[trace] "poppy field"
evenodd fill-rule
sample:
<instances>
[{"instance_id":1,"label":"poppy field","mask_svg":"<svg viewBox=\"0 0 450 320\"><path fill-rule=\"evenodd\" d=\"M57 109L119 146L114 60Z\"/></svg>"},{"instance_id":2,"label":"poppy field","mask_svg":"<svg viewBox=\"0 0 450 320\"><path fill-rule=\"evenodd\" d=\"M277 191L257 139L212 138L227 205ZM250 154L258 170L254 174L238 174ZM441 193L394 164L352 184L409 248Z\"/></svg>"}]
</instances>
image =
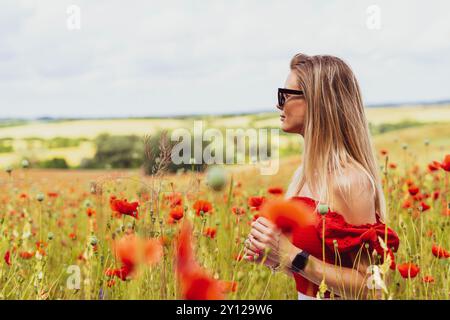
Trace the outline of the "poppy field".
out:
<instances>
[{"instance_id":1,"label":"poppy field","mask_svg":"<svg viewBox=\"0 0 450 320\"><path fill-rule=\"evenodd\" d=\"M186 172L178 174L159 173L152 176L143 176L137 171L84 171L40 170L24 168L3 170L0 179L0 299L297 299L294 280L283 273L275 273L259 263L250 263L243 258L243 243L250 229L250 223L260 215L266 203L284 202L283 195L294 171L301 162L299 156L283 159L278 175L260 176L257 168L219 168L213 172ZM400 240L399 250L394 253L382 277L386 287L383 291L383 299L450 299L450 209L448 203L450 156L445 154L426 165L418 164L405 158L391 159L390 149L377 150L386 198L388 216L387 225L398 233Z\"/></svg>"}]
</instances>

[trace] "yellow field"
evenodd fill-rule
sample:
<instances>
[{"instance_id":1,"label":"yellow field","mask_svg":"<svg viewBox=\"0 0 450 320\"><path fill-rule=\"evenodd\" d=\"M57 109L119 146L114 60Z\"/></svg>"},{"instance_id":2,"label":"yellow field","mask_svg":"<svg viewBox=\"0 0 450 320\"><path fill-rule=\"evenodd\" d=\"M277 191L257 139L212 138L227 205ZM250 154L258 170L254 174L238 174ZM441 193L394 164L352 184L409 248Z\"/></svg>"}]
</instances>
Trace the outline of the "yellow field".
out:
<instances>
[{"instance_id":1,"label":"yellow field","mask_svg":"<svg viewBox=\"0 0 450 320\"><path fill-rule=\"evenodd\" d=\"M83 158L91 158L95 152L95 146L91 141L84 142L78 147L63 148L59 149L29 148L23 139L34 137L48 139L57 137L72 138L86 138L91 140L102 133L108 133L112 135L127 135L132 134L140 136L148 135L164 129L171 130L178 128L192 129L194 118L178 119L163 118L165 119L120 119L98 120L80 120L53 122L49 123L41 122L32 122L28 124L19 126L0 128L0 138L13 138L15 151L11 153L0 153L0 166L5 166L19 162L23 158L35 157L41 160L49 159L55 157L64 157L70 166L78 166ZM366 111L369 122L376 125L388 123L398 123L409 121L427 123L424 127L415 127L393 131L387 133L374 136L374 141L377 148L387 147L392 148L394 155L400 150L403 143L413 146L422 145L426 139L430 140L430 145L426 154L419 153L416 160L420 163L438 155L450 144L449 131L450 125L450 105L442 106L410 106L386 108L367 108ZM196 119L204 120L204 128L274 128L279 127L280 123L278 113L269 113L219 117L210 116ZM283 148L290 144L296 145L300 139L293 135L281 136L281 147Z\"/></svg>"}]
</instances>

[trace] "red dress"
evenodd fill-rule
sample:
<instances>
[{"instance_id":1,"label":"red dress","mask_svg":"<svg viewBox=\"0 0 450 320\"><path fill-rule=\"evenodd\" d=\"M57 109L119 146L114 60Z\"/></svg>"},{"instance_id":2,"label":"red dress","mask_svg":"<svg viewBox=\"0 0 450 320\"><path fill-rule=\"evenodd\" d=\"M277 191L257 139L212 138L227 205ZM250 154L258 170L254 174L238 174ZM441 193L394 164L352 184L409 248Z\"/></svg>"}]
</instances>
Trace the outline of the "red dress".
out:
<instances>
[{"instance_id":1,"label":"red dress","mask_svg":"<svg viewBox=\"0 0 450 320\"><path fill-rule=\"evenodd\" d=\"M325 261L328 263L339 266L353 268L353 262L350 254L356 254L364 244L369 244L369 254L376 250L381 257L385 254L379 242L378 237L385 240L385 225L380 220L377 213L375 224L353 225L346 222L341 214L334 212L329 209L325 216L318 213L316 209L317 201L308 197L292 197L310 207L318 217L316 224L300 228L292 234L292 240L294 245L310 254L318 259L323 260L322 252L323 220L325 218ZM294 274L297 291L309 296L316 296L319 287L302 276L298 274ZM386 244L389 250L388 253L392 259L391 269L395 269L394 257L392 252L397 251L399 244L399 239L396 233L391 229L387 227L387 240ZM337 240L337 249L335 249L334 240ZM339 257L336 257L335 250L339 251ZM329 291L324 295L329 298Z\"/></svg>"}]
</instances>

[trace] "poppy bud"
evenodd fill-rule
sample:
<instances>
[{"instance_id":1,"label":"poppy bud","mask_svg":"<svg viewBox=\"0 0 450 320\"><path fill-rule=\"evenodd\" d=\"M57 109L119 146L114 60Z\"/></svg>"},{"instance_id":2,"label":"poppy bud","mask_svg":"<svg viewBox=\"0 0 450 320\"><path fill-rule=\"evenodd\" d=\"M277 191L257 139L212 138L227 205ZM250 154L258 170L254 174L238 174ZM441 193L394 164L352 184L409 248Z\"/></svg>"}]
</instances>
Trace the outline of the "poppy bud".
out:
<instances>
[{"instance_id":1,"label":"poppy bud","mask_svg":"<svg viewBox=\"0 0 450 320\"><path fill-rule=\"evenodd\" d=\"M227 177L226 176L226 172L223 168L219 167L213 167L209 169L208 168L207 177L206 175L207 185L213 189L213 190L218 191L222 190L223 188L226 184Z\"/></svg>"},{"instance_id":2,"label":"poppy bud","mask_svg":"<svg viewBox=\"0 0 450 320\"><path fill-rule=\"evenodd\" d=\"M42 202L44 199L44 194L40 193L36 196L37 201Z\"/></svg>"},{"instance_id":3,"label":"poppy bud","mask_svg":"<svg viewBox=\"0 0 450 320\"><path fill-rule=\"evenodd\" d=\"M54 234L52 232L48 232L48 237L47 235L48 240L52 240L54 238Z\"/></svg>"},{"instance_id":4,"label":"poppy bud","mask_svg":"<svg viewBox=\"0 0 450 320\"><path fill-rule=\"evenodd\" d=\"M98 240L95 236L91 236L90 240L90 244L93 246L97 245L98 241Z\"/></svg>"},{"instance_id":5,"label":"poppy bud","mask_svg":"<svg viewBox=\"0 0 450 320\"><path fill-rule=\"evenodd\" d=\"M26 159L24 159L24 161L23 159L21 163L22 167L23 168L28 168L29 166L29 161Z\"/></svg>"},{"instance_id":6,"label":"poppy bud","mask_svg":"<svg viewBox=\"0 0 450 320\"><path fill-rule=\"evenodd\" d=\"M319 204L318 208L318 212L322 215L326 215L324 214L328 213L329 207L328 209L328 205L324 204Z\"/></svg>"}]
</instances>

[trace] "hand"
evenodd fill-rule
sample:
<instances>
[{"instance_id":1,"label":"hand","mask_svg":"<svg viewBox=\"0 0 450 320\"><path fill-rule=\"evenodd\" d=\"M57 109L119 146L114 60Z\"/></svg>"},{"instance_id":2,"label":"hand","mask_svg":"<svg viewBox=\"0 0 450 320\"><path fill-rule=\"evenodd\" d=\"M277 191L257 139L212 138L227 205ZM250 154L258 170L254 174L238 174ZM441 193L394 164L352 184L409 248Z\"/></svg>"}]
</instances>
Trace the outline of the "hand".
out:
<instances>
[{"instance_id":1,"label":"hand","mask_svg":"<svg viewBox=\"0 0 450 320\"><path fill-rule=\"evenodd\" d=\"M290 256L293 250L297 249L281 232L271 221L263 217L260 217L251 224L251 230L249 235L245 242L245 247L244 256L246 260L257 262L263 262L266 266L273 267L285 262L284 260Z\"/></svg>"}]
</instances>

